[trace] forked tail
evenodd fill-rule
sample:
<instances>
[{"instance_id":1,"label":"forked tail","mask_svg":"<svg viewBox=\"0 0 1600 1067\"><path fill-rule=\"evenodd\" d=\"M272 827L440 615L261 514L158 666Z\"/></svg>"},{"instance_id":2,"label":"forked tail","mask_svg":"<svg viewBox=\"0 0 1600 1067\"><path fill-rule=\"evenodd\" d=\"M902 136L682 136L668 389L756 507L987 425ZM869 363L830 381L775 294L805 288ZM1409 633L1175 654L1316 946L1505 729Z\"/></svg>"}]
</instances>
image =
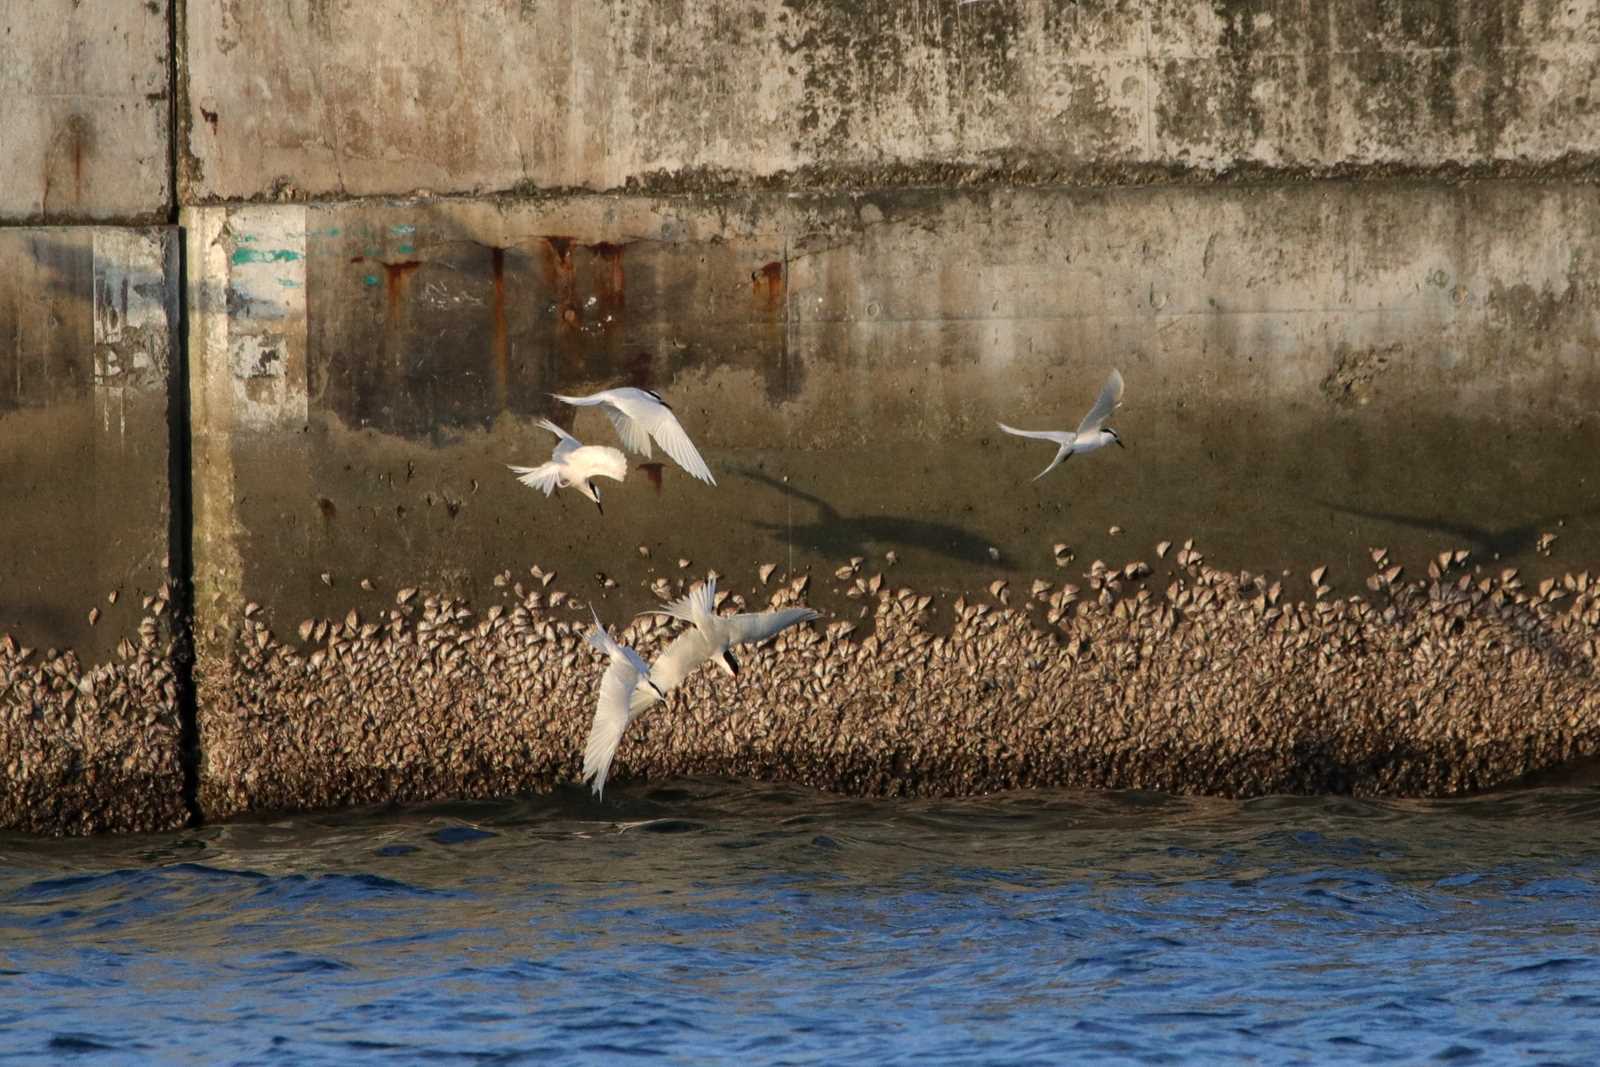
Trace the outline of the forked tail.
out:
<instances>
[{"instance_id":1,"label":"forked tail","mask_svg":"<svg viewBox=\"0 0 1600 1067\"><path fill-rule=\"evenodd\" d=\"M683 596L658 609L654 613L668 615L693 625L698 617L714 616L716 611L716 578L708 577L704 583L696 586Z\"/></svg>"}]
</instances>

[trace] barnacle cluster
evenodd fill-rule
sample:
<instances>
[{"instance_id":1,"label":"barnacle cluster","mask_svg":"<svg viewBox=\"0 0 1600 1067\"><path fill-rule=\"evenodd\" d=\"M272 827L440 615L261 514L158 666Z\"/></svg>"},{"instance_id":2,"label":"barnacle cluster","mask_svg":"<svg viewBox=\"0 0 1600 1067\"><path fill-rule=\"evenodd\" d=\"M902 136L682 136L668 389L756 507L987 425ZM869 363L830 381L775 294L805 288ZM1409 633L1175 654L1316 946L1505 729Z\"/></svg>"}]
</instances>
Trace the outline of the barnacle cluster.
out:
<instances>
[{"instance_id":1,"label":"barnacle cluster","mask_svg":"<svg viewBox=\"0 0 1600 1067\"><path fill-rule=\"evenodd\" d=\"M1298 592L1265 575L1212 569L1191 542L1151 563L1091 564L1077 585L1035 580L1025 590L997 580L983 594L949 599L895 585L854 558L834 572L845 615L791 630L749 655L737 682L701 671L631 728L616 759L617 779L714 773L780 780L856 794L967 794L1021 787L1144 788L1239 797L1277 792L1438 795L1489 787L1596 751L1600 735L1600 584L1581 572L1525 588L1516 571L1473 567L1465 552L1444 553L1415 581L1377 552L1367 597L1334 598L1320 566ZM402 590L385 616L305 620L289 639L279 639L255 603L245 607L231 654L201 661L202 808L213 818L240 812L537 791L575 780L602 662L582 641L587 616L538 569L541 584L480 612L455 599ZM671 636L665 619L638 617L620 636L650 658ZM811 579L759 568L773 608L801 601Z\"/></svg>"}]
</instances>

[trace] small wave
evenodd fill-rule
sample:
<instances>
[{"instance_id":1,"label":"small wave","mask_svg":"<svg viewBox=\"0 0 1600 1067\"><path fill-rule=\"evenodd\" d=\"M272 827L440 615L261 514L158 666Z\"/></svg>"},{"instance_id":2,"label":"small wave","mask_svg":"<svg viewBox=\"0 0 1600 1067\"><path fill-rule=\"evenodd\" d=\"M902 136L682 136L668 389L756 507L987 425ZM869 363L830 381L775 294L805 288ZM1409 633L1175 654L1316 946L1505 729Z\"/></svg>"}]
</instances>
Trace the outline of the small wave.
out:
<instances>
[{"instance_id":1,"label":"small wave","mask_svg":"<svg viewBox=\"0 0 1600 1067\"><path fill-rule=\"evenodd\" d=\"M1590 959L1585 957L1558 957L1505 969L1498 973L1504 975L1527 975L1562 972L1586 968L1594 962Z\"/></svg>"}]
</instances>

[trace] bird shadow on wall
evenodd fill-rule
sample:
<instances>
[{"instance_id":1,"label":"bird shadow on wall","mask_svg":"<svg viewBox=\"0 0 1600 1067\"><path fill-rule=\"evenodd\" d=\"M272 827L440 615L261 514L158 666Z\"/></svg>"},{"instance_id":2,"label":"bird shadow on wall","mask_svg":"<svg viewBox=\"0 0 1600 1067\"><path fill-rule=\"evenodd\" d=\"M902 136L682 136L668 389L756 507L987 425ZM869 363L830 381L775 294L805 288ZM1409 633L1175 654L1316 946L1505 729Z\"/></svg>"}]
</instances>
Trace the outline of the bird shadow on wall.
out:
<instances>
[{"instance_id":1,"label":"bird shadow on wall","mask_svg":"<svg viewBox=\"0 0 1600 1067\"><path fill-rule=\"evenodd\" d=\"M1318 500L1332 511L1359 518L1392 523L1451 537L1470 546L1475 553L1499 559L1513 557L1538 547L1541 538L1557 520L1571 520L1600 514L1600 506L1577 511L1551 513L1515 526L1490 528L1467 522L1347 507ZM1551 617L1524 610L1520 624L1509 631L1515 640L1564 671L1578 670L1589 675L1593 667L1567 650Z\"/></svg>"},{"instance_id":2,"label":"bird shadow on wall","mask_svg":"<svg viewBox=\"0 0 1600 1067\"><path fill-rule=\"evenodd\" d=\"M1480 555L1498 558L1516 556L1536 548L1541 537L1559 521L1590 517L1600 513L1600 506L1578 511L1555 512L1512 526L1491 528L1465 521L1351 507L1317 499L1318 504L1338 513L1367 520L1390 523L1449 537L1467 546Z\"/></svg>"},{"instance_id":3,"label":"bird shadow on wall","mask_svg":"<svg viewBox=\"0 0 1600 1067\"><path fill-rule=\"evenodd\" d=\"M844 515L826 500L761 471L738 467L732 472L747 480L766 486L795 501L809 505L814 511L810 520L795 518L784 524L751 519L749 524L769 533L790 547L815 552L831 560L866 554L873 548L912 548L955 561L977 565L1004 566L1003 556L998 561L990 554L990 542L971 532L940 521L887 515Z\"/></svg>"}]
</instances>

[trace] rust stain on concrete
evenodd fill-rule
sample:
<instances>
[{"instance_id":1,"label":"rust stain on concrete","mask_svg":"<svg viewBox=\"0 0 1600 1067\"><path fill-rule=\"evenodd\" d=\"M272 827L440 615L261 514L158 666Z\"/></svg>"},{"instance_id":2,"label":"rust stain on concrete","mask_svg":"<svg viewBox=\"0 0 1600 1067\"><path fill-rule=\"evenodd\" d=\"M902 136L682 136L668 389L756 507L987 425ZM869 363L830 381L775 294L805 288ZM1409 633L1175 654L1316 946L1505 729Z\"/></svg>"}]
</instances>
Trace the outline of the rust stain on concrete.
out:
<instances>
[{"instance_id":1,"label":"rust stain on concrete","mask_svg":"<svg viewBox=\"0 0 1600 1067\"><path fill-rule=\"evenodd\" d=\"M776 311L782 308L784 293L784 265L778 261L770 261L751 274L752 294L760 300L764 295L766 311Z\"/></svg>"},{"instance_id":2,"label":"rust stain on concrete","mask_svg":"<svg viewBox=\"0 0 1600 1067\"><path fill-rule=\"evenodd\" d=\"M385 272L388 304L391 313L397 309L407 289L407 279L423 264L418 260L407 260L393 263L385 262L381 264Z\"/></svg>"}]
</instances>

